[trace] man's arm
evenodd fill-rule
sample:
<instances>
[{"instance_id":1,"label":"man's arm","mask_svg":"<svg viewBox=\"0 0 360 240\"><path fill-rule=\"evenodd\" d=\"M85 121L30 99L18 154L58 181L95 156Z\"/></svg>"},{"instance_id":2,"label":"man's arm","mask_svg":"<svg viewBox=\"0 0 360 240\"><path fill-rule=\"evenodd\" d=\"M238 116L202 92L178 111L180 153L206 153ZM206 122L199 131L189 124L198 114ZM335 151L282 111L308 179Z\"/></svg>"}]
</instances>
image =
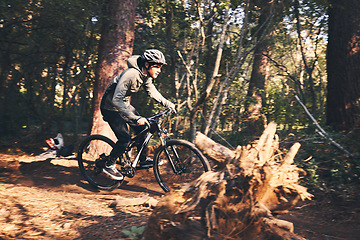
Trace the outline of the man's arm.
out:
<instances>
[{"instance_id":1,"label":"man's arm","mask_svg":"<svg viewBox=\"0 0 360 240\"><path fill-rule=\"evenodd\" d=\"M139 118L139 116L135 115L128 107L126 102L123 100L127 97L126 95L128 91L131 87L132 82L130 77L127 77L125 73L123 76L121 76L119 80L113 95L112 102L113 106L119 111L121 115L130 120L136 122Z\"/></svg>"},{"instance_id":2,"label":"man's arm","mask_svg":"<svg viewBox=\"0 0 360 240\"><path fill-rule=\"evenodd\" d=\"M171 102L162 96L161 94L156 88L152 82L151 79L149 79L144 83L144 87L150 97L152 98L163 105L164 106L171 109L174 112L176 112L175 105Z\"/></svg>"}]
</instances>

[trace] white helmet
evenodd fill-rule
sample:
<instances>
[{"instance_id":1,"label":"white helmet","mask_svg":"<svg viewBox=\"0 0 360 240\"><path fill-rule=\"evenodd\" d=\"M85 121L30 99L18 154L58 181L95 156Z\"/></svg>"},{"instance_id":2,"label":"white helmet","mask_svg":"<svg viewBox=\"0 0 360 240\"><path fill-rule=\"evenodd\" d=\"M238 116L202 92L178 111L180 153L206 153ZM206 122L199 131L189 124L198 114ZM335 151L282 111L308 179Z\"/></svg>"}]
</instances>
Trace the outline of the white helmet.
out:
<instances>
[{"instance_id":1,"label":"white helmet","mask_svg":"<svg viewBox=\"0 0 360 240\"><path fill-rule=\"evenodd\" d=\"M166 65L167 65L165 58L165 57L162 52L156 49L149 49L148 51L147 49L141 57L143 60L148 62L151 63Z\"/></svg>"}]
</instances>

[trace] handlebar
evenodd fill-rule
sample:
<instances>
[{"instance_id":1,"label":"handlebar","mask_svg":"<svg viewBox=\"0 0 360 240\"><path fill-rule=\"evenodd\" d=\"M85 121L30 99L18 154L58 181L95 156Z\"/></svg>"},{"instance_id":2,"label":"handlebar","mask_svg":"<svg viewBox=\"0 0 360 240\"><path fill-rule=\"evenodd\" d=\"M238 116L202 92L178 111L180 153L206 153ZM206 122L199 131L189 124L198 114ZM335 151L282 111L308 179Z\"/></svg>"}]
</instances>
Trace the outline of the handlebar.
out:
<instances>
[{"instance_id":1,"label":"handlebar","mask_svg":"<svg viewBox=\"0 0 360 240\"><path fill-rule=\"evenodd\" d=\"M166 114L169 114L171 111L170 107L169 109L167 109L164 111L156 114L146 119L149 121L153 121L157 119Z\"/></svg>"},{"instance_id":2,"label":"handlebar","mask_svg":"<svg viewBox=\"0 0 360 240\"><path fill-rule=\"evenodd\" d=\"M139 133L138 133L136 137L145 133L149 131L152 133L156 132L160 130L158 125L157 123L159 118L164 115L167 114L171 113L171 109L169 108L162 112L156 114L146 119L149 121L150 125L151 126L146 125L144 129Z\"/></svg>"}]
</instances>

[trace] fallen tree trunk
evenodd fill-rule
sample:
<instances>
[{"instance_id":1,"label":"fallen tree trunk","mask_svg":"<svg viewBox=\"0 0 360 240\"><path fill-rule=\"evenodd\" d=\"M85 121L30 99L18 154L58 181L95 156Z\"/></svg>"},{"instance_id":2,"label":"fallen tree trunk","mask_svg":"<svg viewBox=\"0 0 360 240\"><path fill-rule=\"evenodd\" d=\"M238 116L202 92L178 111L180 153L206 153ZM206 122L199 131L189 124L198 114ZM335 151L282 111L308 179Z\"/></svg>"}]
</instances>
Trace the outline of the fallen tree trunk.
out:
<instances>
[{"instance_id":1,"label":"fallen tree trunk","mask_svg":"<svg viewBox=\"0 0 360 240\"><path fill-rule=\"evenodd\" d=\"M205 173L192 183L185 185L180 189L172 192L167 195L160 201L150 217L147 229L144 235L143 239L303 239L293 233L293 227L292 223L275 218L274 216L285 212L295 205L300 199L310 199L311 195L305 188L299 185L299 173L304 171L292 164L300 145L296 142L285 155L278 150L278 139L276 133L276 123L270 123L267 127L259 140L251 146L238 147L234 152L214 142L200 133L197 136L196 145L211 159L215 160L216 165L221 166L217 170Z\"/></svg>"}]
</instances>

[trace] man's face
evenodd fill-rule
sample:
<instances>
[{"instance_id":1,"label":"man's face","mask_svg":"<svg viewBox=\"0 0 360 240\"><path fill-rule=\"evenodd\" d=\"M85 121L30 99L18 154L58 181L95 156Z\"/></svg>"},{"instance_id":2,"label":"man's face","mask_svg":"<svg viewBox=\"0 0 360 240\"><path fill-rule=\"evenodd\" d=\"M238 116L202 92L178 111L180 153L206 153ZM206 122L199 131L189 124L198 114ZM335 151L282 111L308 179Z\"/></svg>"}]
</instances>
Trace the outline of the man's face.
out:
<instances>
[{"instance_id":1,"label":"man's face","mask_svg":"<svg viewBox=\"0 0 360 240\"><path fill-rule=\"evenodd\" d=\"M150 67L148 71L151 77L155 79L160 74L162 65L158 64L154 65L150 66Z\"/></svg>"}]
</instances>

